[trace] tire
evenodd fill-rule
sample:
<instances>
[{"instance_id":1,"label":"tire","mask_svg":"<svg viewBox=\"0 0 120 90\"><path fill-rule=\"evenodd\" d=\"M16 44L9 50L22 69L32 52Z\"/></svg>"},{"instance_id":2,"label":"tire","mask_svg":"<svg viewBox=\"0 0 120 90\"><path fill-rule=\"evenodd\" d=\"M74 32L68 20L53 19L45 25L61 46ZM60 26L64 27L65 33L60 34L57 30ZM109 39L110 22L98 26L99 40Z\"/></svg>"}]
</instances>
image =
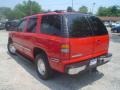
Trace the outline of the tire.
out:
<instances>
[{"instance_id":1,"label":"tire","mask_svg":"<svg viewBox=\"0 0 120 90\"><path fill-rule=\"evenodd\" d=\"M43 80L47 80L51 78L53 73L53 71L50 66L48 62L47 56L44 54L38 54L35 59L35 63L36 71L39 77Z\"/></svg>"},{"instance_id":2,"label":"tire","mask_svg":"<svg viewBox=\"0 0 120 90\"><path fill-rule=\"evenodd\" d=\"M16 50L12 42L13 41L8 41L8 46L7 44L8 52L12 55L16 55Z\"/></svg>"}]
</instances>

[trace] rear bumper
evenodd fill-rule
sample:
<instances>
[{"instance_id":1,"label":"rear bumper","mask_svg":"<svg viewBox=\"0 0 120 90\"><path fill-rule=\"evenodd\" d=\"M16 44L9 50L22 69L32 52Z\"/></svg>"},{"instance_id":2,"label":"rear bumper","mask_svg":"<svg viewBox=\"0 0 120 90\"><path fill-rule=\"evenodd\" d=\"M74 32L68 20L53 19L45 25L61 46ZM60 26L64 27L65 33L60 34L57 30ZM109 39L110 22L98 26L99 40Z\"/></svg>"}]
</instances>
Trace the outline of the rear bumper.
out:
<instances>
[{"instance_id":1,"label":"rear bumper","mask_svg":"<svg viewBox=\"0 0 120 90\"><path fill-rule=\"evenodd\" d=\"M65 72L70 75L74 75L80 73L80 72L88 70L93 68L104 64L110 61L112 56L113 55L109 53L109 54L104 55L99 57L97 57L91 60L88 60L73 64L67 65L65 68ZM95 62L92 62L93 61Z\"/></svg>"}]
</instances>

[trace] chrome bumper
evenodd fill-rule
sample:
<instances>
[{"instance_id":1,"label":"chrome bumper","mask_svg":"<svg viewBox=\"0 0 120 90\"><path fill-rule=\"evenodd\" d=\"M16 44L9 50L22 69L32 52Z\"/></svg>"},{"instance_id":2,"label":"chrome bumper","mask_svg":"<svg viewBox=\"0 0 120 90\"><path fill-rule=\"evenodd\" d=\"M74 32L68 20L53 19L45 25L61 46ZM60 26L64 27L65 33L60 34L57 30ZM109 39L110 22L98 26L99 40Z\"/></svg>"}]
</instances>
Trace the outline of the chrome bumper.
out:
<instances>
[{"instance_id":1,"label":"chrome bumper","mask_svg":"<svg viewBox=\"0 0 120 90\"><path fill-rule=\"evenodd\" d=\"M99 59L103 61L103 62L107 62L111 60L112 56L112 54L110 52L109 54L101 56L100 57Z\"/></svg>"},{"instance_id":2,"label":"chrome bumper","mask_svg":"<svg viewBox=\"0 0 120 90\"><path fill-rule=\"evenodd\" d=\"M90 69L104 64L110 61L112 57L112 54L109 53L109 54L98 57L96 57L97 63L96 64L91 66L90 63L91 60L82 61L82 62L70 65L69 64L66 68L66 73L70 75L73 75L78 74L83 71L86 71Z\"/></svg>"}]
</instances>

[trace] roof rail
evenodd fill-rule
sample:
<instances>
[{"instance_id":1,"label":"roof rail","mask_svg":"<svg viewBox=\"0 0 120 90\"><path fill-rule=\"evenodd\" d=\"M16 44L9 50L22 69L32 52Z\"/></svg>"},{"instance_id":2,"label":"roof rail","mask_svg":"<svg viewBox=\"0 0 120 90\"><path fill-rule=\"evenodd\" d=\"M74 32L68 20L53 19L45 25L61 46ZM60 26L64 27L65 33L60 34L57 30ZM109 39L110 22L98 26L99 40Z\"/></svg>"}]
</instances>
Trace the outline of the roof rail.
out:
<instances>
[{"instance_id":1,"label":"roof rail","mask_svg":"<svg viewBox=\"0 0 120 90\"><path fill-rule=\"evenodd\" d=\"M62 10L56 10L54 11L45 11L42 13L59 13L66 12L68 11Z\"/></svg>"},{"instance_id":2,"label":"roof rail","mask_svg":"<svg viewBox=\"0 0 120 90\"><path fill-rule=\"evenodd\" d=\"M55 10L54 12L59 13L66 12L68 11L62 10Z\"/></svg>"}]
</instances>

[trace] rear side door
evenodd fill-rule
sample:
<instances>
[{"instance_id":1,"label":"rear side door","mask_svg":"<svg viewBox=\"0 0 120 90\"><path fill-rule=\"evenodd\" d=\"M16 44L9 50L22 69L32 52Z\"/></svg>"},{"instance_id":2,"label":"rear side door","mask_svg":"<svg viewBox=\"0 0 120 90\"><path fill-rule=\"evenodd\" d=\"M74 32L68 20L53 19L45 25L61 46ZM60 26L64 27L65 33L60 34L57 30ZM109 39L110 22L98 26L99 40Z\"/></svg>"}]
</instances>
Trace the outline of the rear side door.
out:
<instances>
[{"instance_id":1,"label":"rear side door","mask_svg":"<svg viewBox=\"0 0 120 90\"><path fill-rule=\"evenodd\" d=\"M102 21L97 18L98 17L91 16L88 18L93 32L94 34L94 56L98 56L102 54L104 54L108 52L109 41L109 37L108 32L106 28L102 22Z\"/></svg>"},{"instance_id":2,"label":"rear side door","mask_svg":"<svg viewBox=\"0 0 120 90\"><path fill-rule=\"evenodd\" d=\"M60 53L62 41L63 43L64 41L61 36L62 31L60 30L62 30L61 23L62 19L61 15L56 15L52 14L54 15L43 15L41 21L40 34L38 35L37 36L38 43L41 48L45 49L45 50L47 53L49 57L52 61L56 61L60 59L61 58Z\"/></svg>"}]
</instances>

